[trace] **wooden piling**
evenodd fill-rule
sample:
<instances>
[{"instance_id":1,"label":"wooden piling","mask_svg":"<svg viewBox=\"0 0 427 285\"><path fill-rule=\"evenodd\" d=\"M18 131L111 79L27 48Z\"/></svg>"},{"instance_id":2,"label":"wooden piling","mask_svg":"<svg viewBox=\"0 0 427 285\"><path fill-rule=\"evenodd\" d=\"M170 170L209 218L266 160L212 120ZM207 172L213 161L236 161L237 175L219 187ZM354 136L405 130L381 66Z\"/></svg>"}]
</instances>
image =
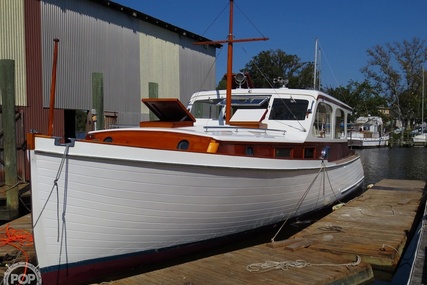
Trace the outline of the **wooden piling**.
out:
<instances>
[{"instance_id":1,"label":"wooden piling","mask_svg":"<svg viewBox=\"0 0 427 285\"><path fill-rule=\"evenodd\" d=\"M6 197L6 212L8 217L0 217L4 219L10 220L18 217L19 213L18 181L17 174L16 140L15 109L15 64L14 60L2 59L4 60L0 60L0 91L2 98L2 112L4 144L4 158Z\"/></svg>"},{"instance_id":2,"label":"wooden piling","mask_svg":"<svg viewBox=\"0 0 427 285\"><path fill-rule=\"evenodd\" d=\"M94 73L96 72L92 73L92 89L93 103L93 107L96 111L96 130L100 130L104 129L104 112L103 95L104 97L103 90L103 73Z\"/></svg>"}]
</instances>

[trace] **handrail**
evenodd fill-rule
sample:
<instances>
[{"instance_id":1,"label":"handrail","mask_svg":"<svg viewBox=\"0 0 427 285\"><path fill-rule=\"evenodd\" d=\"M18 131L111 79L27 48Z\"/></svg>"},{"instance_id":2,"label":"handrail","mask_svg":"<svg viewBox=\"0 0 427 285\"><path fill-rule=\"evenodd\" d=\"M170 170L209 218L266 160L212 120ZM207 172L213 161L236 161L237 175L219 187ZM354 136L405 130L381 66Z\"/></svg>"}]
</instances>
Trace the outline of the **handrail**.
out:
<instances>
[{"instance_id":1,"label":"handrail","mask_svg":"<svg viewBox=\"0 0 427 285\"><path fill-rule=\"evenodd\" d=\"M235 129L236 131L236 133L239 129L248 130L256 130L265 133L268 131L277 132L282 132L284 136L286 134L286 130L275 129L263 128L262 129L260 128L242 127L238 126L203 126L203 127L207 133L208 129Z\"/></svg>"}]
</instances>

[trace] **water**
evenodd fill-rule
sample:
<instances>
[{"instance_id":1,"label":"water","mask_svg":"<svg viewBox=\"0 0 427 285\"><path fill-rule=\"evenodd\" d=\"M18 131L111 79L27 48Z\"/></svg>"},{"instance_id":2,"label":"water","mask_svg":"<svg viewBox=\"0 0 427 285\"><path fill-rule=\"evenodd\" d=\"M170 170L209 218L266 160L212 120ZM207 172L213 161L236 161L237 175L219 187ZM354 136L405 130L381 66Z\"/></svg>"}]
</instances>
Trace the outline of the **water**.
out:
<instances>
[{"instance_id":1,"label":"water","mask_svg":"<svg viewBox=\"0 0 427 285\"><path fill-rule=\"evenodd\" d=\"M360 155L364 169L365 175L365 186L378 182L383 179L394 179L417 180L427 181L427 148L423 147L413 147L411 148L377 148L357 150L357 153Z\"/></svg>"},{"instance_id":2,"label":"water","mask_svg":"<svg viewBox=\"0 0 427 285\"><path fill-rule=\"evenodd\" d=\"M427 148L423 147L415 147L411 148L378 148L357 150L361 158L365 174L364 189L368 185L378 182L383 179L393 179L418 180L427 181ZM374 285L395 285L406 284L411 269L418 237L416 234L402 257L396 272L391 281L385 281L375 280Z\"/></svg>"}]
</instances>

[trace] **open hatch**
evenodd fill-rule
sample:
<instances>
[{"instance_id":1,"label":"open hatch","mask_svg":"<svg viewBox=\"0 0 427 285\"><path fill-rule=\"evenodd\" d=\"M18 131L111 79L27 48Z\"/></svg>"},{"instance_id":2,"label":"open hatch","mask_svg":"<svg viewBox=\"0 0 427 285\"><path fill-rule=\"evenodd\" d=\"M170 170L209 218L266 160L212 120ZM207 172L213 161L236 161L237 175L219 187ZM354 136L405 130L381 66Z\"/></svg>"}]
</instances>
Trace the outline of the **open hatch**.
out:
<instances>
[{"instance_id":1,"label":"open hatch","mask_svg":"<svg viewBox=\"0 0 427 285\"><path fill-rule=\"evenodd\" d=\"M141 100L149 109L152 112L156 115L159 120L153 121L144 121L140 122L140 127L177 127L192 126L196 120L193 116L180 101L176 98L145 98Z\"/></svg>"}]
</instances>

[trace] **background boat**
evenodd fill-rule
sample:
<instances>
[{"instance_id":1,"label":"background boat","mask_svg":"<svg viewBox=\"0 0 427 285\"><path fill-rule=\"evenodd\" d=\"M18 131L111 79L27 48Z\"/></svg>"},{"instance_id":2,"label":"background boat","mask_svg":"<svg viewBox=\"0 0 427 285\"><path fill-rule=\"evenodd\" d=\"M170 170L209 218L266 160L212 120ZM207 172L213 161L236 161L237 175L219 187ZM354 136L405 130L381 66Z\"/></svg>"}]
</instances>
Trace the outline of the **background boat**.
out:
<instances>
[{"instance_id":1,"label":"background boat","mask_svg":"<svg viewBox=\"0 0 427 285\"><path fill-rule=\"evenodd\" d=\"M424 121L424 104L425 94L425 90L424 86L425 86L424 74L424 70L423 68L423 72L422 91L422 105L421 103L422 109L421 107L422 111L421 129L421 133L413 137L413 142L416 144L423 144L425 147L427 144L427 131L425 128L426 123Z\"/></svg>"},{"instance_id":2,"label":"background boat","mask_svg":"<svg viewBox=\"0 0 427 285\"><path fill-rule=\"evenodd\" d=\"M390 139L389 135L384 133L383 122L381 117L372 116L370 117L359 117L353 125L351 129L348 133L349 146L354 147L358 147L362 148L367 147L383 147L388 146L389 140Z\"/></svg>"}]
</instances>

